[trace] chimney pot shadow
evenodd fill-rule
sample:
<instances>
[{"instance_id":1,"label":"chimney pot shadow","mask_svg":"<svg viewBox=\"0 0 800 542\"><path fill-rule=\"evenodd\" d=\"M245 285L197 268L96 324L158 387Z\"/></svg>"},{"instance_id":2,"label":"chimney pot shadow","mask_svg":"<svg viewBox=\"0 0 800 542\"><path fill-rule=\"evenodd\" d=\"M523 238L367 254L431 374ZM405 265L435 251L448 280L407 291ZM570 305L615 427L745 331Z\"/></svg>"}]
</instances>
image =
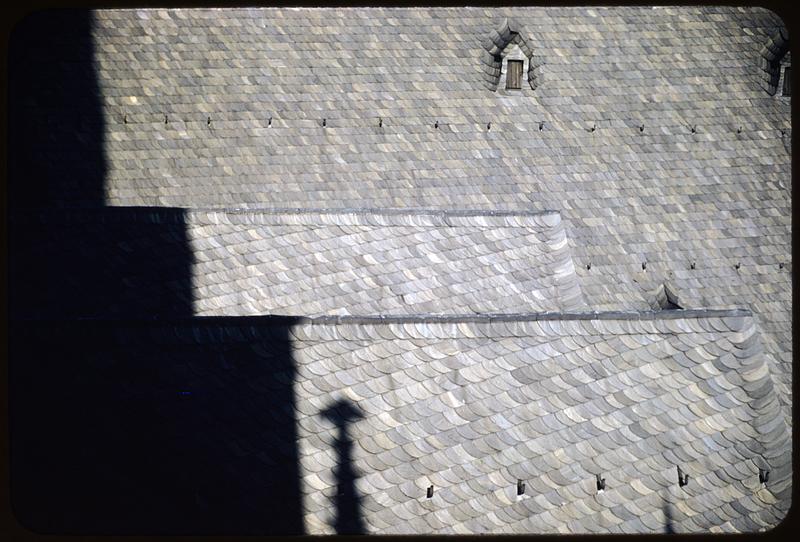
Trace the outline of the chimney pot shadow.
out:
<instances>
[{"instance_id":1,"label":"chimney pot shadow","mask_svg":"<svg viewBox=\"0 0 800 542\"><path fill-rule=\"evenodd\" d=\"M334 446L337 454L337 464L334 471L337 489L333 500L336 512L333 526L337 534L366 534L366 529L361 514L361 498L357 491L355 483L358 474L354 468L352 454L353 442L348 433L348 425L364 417L360 409L349 400L343 399L334 403L319 414L334 423L338 430Z\"/></svg>"}]
</instances>

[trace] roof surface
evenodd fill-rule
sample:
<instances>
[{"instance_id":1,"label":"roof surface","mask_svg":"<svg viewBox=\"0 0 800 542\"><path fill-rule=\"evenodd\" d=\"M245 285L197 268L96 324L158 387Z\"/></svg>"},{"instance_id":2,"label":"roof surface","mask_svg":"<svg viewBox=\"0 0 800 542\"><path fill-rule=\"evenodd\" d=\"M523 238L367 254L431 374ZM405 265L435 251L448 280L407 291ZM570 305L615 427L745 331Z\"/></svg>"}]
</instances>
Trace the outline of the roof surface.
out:
<instances>
[{"instance_id":1,"label":"roof surface","mask_svg":"<svg viewBox=\"0 0 800 542\"><path fill-rule=\"evenodd\" d=\"M165 295L164 287L184 257L181 247L185 242L191 261L191 288L186 288L196 315L207 316L357 314L436 314L574 310L585 307L560 216L554 212L519 213L353 210L348 212L317 210L188 211L108 208L89 212L68 210L21 214L13 218L20 228L56 229L52 234L32 236L21 248L20 261L31 261L44 252L60 266L43 266L44 277L30 281L31 291L17 294L28 300L39 292L39 302L22 308L25 313L50 314L73 311L82 316L125 316L133 299L145 311L154 309ZM127 295L99 292L97 302L90 301L84 288L86 261L71 255L75 245L82 245L126 286ZM67 290L80 291L81 300L63 306L63 299L43 293L42 284L54 283ZM143 277L141 259L149 266L157 265L162 272Z\"/></svg>"},{"instance_id":2,"label":"roof surface","mask_svg":"<svg viewBox=\"0 0 800 542\"><path fill-rule=\"evenodd\" d=\"M301 497L307 533L330 533L338 481L331 468L342 461L342 442L346 440L363 522L370 533L409 533L556 532L751 531L775 525L789 508L791 488L791 439L768 375L754 320L748 311L681 311L668 313L548 314L382 318L328 317L287 320L198 318L168 322L99 324L114 331L86 364L116 368L116 377L101 376L116 398L101 415L113 435L126 428L114 421L151 403L165 405L157 420L176 418L181 411L160 397L186 389L188 406L215 437L195 447L213 447L217 464L260 470L281 461L283 450L297 438ZM290 383L293 399L252 418L263 428L273 419L296 419L296 436L224 424L228 412L222 401L249 375L240 403L244 413L255 398L279 394ZM30 341L43 335L67 345L83 329L98 330L85 322L45 325L27 322L14 331ZM85 377L72 376L52 394L79 393L87 386ZM236 484L248 478L243 470L226 474ZM759 483L759 467L771 470L768 484ZM687 485L679 487L677 468L691 477ZM597 493L596 474L605 479L605 491ZM526 483L524 495L517 496L517 480ZM190 466L176 466L175 478ZM165 422L154 420L155 435ZM291 350L291 366L283 357ZM193 491L190 482L179 491Z\"/></svg>"},{"instance_id":3,"label":"roof surface","mask_svg":"<svg viewBox=\"0 0 800 542\"><path fill-rule=\"evenodd\" d=\"M648 309L635 275L647 261L647 278L655 284L671 279L676 291L689 291L693 306L751 306L757 312L784 404L791 396L789 320L791 289L790 101L762 90L761 50L784 27L778 16L768 10L730 7L598 8L115 10L96 12L93 21L95 63L105 119L106 197L110 205L163 205L187 207L337 207L556 210L561 213L589 306L606 309ZM482 58L495 30L509 20L544 63L542 81L535 90L491 92L485 86Z\"/></svg>"},{"instance_id":4,"label":"roof surface","mask_svg":"<svg viewBox=\"0 0 800 542\"><path fill-rule=\"evenodd\" d=\"M228 417L213 426L232 440L197 444L242 473L274 468L275 460L256 451L297 442L299 490L307 532L338 532L332 513L356 502L369 533L753 531L777 525L791 505L791 102L776 92L774 63L789 45L781 18L765 9L729 7L554 8L260 9L105 10L91 13L90 43L60 47L58 23L50 27L53 41L30 40L14 60L38 66L19 100L20 136L45 176L71 175L41 196L59 210L24 210L12 216L18 256L10 272L12 313L18 318L99 318L90 324L111 329L96 349L95 371L107 348L132 375L141 362L145 381L175 387L199 374L198 386L214 390ZM250 495L280 503L246 476L219 473L220 483L242 484L215 505L255 533L265 531ZM99 116L65 115L73 89L51 74L79 63L89 49ZM494 50L514 31L536 88L492 90L499 79ZM228 403L239 397L259 430L233 428ZM218 376L236 360L262 371L246 391L237 372ZM349 316L274 321L249 317L258 314ZM688 311L643 312L664 304L667 293ZM80 189L83 170L96 170L95 193ZM190 503L169 522L204 516ZM217 463L210 459L184 475L190 481ZM341 478L349 478L357 490L342 497ZM597 473L608 481L602 495L594 487ZM51 333L77 323L49 322ZM759 469L771 470L768 484L759 484ZM692 478L679 488L678 466ZM287 427L261 418L284 416ZM753 311L715 313L708 307ZM517 497L518 479L530 489Z\"/></svg>"}]
</instances>

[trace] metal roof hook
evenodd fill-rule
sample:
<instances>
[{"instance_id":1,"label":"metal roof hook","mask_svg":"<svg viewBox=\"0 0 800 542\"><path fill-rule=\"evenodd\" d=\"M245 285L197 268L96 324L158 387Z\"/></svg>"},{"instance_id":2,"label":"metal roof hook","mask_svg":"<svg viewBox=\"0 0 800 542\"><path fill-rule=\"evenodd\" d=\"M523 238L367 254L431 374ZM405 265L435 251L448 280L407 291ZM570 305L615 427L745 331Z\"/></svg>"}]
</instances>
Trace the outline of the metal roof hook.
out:
<instances>
[{"instance_id":1,"label":"metal roof hook","mask_svg":"<svg viewBox=\"0 0 800 542\"><path fill-rule=\"evenodd\" d=\"M601 474L596 474L596 481L597 493L601 493L605 490L606 486L606 482L605 478L601 478Z\"/></svg>"},{"instance_id":2,"label":"metal roof hook","mask_svg":"<svg viewBox=\"0 0 800 542\"><path fill-rule=\"evenodd\" d=\"M679 486L682 487L686 486L688 483L689 478L689 474L683 473L679 465L677 468L678 474L678 478Z\"/></svg>"},{"instance_id":3,"label":"metal roof hook","mask_svg":"<svg viewBox=\"0 0 800 542\"><path fill-rule=\"evenodd\" d=\"M759 468L759 482L764 485L768 482L769 478L770 471L766 469Z\"/></svg>"}]
</instances>

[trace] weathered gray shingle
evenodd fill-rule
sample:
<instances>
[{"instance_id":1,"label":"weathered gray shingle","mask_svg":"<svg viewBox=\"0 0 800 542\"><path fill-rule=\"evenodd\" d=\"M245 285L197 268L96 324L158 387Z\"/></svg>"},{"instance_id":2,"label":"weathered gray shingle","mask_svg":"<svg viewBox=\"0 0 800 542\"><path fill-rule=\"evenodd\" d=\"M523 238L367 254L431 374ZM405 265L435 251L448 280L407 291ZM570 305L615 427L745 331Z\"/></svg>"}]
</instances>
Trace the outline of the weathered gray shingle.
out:
<instances>
[{"instance_id":1,"label":"weathered gray shingle","mask_svg":"<svg viewBox=\"0 0 800 542\"><path fill-rule=\"evenodd\" d=\"M646 313L622 315L530 314L499 317L407 317L403 318L323 317L283 323L260 318L151 323L116 323L116 333L104 343L97 362L125 368L141 363L159 366L158 381L193 390L192 409L204 409L204 396L223 392L257 359L259 379L250 383L248 405L283 390L279 372L287 371L293 407L263 414L296 424L300 485L307 533L331 534L335 507L338 428L321 412L336 404L358 413L347 425L362 519L369 533L661 532L665 530L726 532L753 531L776 525L789 508L791 487L791 440L761 349L742 348L757 333L755 319L745 311L684 311L680 314ZM218 427L213 438L218 447L235 438L218 456L221 464L244 465L247 457L263 456L265 461L277 461L288 436ZM27 341L46 334L49 340L68 341L91 323L26 324L14 328L15 338ZM108 405L142 400L158 392L143 373L136 384ZM684 366L675 360L677 350L703 359ZM156 340L148 348L158 360L137 358L141 343ZM275 338L289 338L292 366L281 357L288 347ZM188 360L202 380L178 371ZM215 427L220 414L206 410L201 417ZM759 483L759 468L771 470L768 484ZM680 488L677 468L690 475L688 484ZM564 351L539 362L537 351ZM606 376L587 379L584 374L608 368ZM605 491L597 493L596 474L606 479ZM750 390L766 388L765 400L757 400ZM517 496L517 479L526 482L525 495ZM455 389L446 384L455 375L463 380ZM434 497L426 499L426 489L434 484ZM231 473L237 480L247 473Z\"/></svg>"},{"instance_id":2,"label":"weathered gray shingle","mask_svg":"<svg viewBox=\"0 0 800 542\"><path fill-rule=\"evenodd\" d=\"M307 529L315 533L331 533L331 497L336 495L332 425L317 414L331 403L344 398L359 406L364 417L351 425L357 489L370 533L579 532L750 531L773 527L786 515L791 494L791 100L764 92L764 51L779 54L786 27L770 10L715 7L574 8L115 10L94 12L92 34L103 117L104 195L110 206L152 206L153 210L74 210L44 243L68 248L88 233L101 240L63 258L67 272L83 258L109 253L98 277L131 298L50 297L48 288L69 290L69 274L54 266L55 284L42 269L17 282L28 305L15 315L40 317L57 307L69 316L151 316L171 288L175 315L355 314L300 322L290 329L297 375L282 374L280 382L293 384ZM196 357L175 374L214 372L201 360L208 345L220 359L237 359L237 347L275 363L277 326L246 318L218 329L196 322L150 328L166 346L163 359ZM491 46L510 28L520 32L537 84L519 91L486 88L498 76ZM66 153L59 142L77 128L50 122L46 95L19 105L42 135L40 153L56 170L83 157ZM231 443L229 453L275 463L268 443L249 436ZM663 306L667 289L685 309L748 307L754 313L636 312ZM168 265L172 248L190 254L192 285L172 284L189 270ZM144 265L163 257L161 277L127 268L125 254L135 254ZM67 182L56 196L60 206L82 205L87 196ZM54 215L23 214L13 226L47 229ZM116 349L143 330L120 324ZM554 311L537 315L464 316L469 313ZM249 384L259 395L278 382L267 378ZM33 50L26 62L63 62ZM358 316L418 314L414 318L372 320ZM677 466L691 475L688 486L677 486ZM607 490L596 495L595 474L607 478ZM758 483L758 468L773 472L765 488ZM525 497L515 496L517 478L527 481ZM156 248L147 216L159 225ZM26 248L33 255L51 249L39 245ZM435 313L461 314L457 319L434 318Z\"/></svg>"}]
</instances>

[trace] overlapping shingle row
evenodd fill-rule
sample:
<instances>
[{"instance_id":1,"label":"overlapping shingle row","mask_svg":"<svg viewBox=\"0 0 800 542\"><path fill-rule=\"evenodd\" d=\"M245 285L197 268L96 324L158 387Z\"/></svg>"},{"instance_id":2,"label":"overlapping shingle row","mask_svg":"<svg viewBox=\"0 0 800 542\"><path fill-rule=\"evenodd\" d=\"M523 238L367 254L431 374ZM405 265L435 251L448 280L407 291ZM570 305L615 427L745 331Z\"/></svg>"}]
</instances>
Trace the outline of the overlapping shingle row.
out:
<instances>
[{"instance_id":1,"label":"overlapping shingle row","mask_svg":"<svg viewBox=\"0 0 800 542\"><path fill-rule=\"evenodd\" d=\"M335 482L326 471L336 460L332 425L316 413L327 405L344 400L356 404L364 418L351 425L358 492L363 496L364 517L372 532L394 533L567 532L648 532L666 529L665 514L670 514L674 531L749 531L776 524L786 503L774 505L791 492L791 462L785 455L790 441L758 342L754 321L741 314L733 318L717 315L671 319L610 316L606 319L571 319L569 315L535 321L509 318L468 322L411 320L390 324L341 321L331 326L302 325L293 329L297 379L296 389L307 524L313 532L327 533ZM759 485L759 467L778 475L766 487ZM681 489L677 482L677 467L690 474L690 483ZM606 491L597 494L595 474L606 478ZM517 479L527 483L525 495L516 496ZM435 487L434 498L426 499L426 487Z\"/></svg>"},{"instance_id":2,"label":"overlapping shingle row","mask_svg":"<svg viewBox=\"0 0 800 542\"><path fill-rule=\"evenodd\" d=\"M647 276L654 284L682 275L691 261L698 261L697 270L675 287L702 301L697 306L750 306L756 311L788 414L791 378L785 360L793 348L788 334L791 258L789 99L764 93L761 51L784 25L767 10L722 7L644 8L540 9L210 10L114 10L95 13L94 44L106 123L104 129L108 168L106 195L112 205L173 205L185 207L415 207L450 209L556 209L561 212L589 305L599 309L647 308L636 273L648 261ZM522 28L547 82L532 90L491 92L484 87L483 46L506 19ZM80 194L64 193L65 202Z\"/></svg>"},{"instance_id":3,"label":"overlapping shingle row","mask_svg":"<svg viewBox=\"0 0 800 542\"><path fill-rule=\"evenodd\" d=\"M323 314L418 314L516 312L532 308L540 310L569 310L584 306L563 226L557 213L488 215L475 213L355 211L351 212L306 210L291 214L280 212L211 213L192 212L189 217L189 236L195 260L193 270L194 314L235 316L266 314L318 315Z\"/></svg>"},{"instance_id":4,"label":"overlapping shingle row","mask_svg":"<svg viewBox=\"0 0 800 542\"><path fill-rule=\"evenodd\" d=\"M352 469L359 513L368 533L592 532L751 531L774 527L786 513L791 495L791 442L760 346L754 320L747 311L688 311L680 313L543 314L396 318L326 317L281 322L258 318L218 319L141 323L117 322L88 363L100 374L115 366L114 399L106 406L160 403L168 420L179 412L164 397L183 393L194 418L202 420L203 449L214 449L215 471L222 466L270 471L293 446L293 434L258 430L280 421L295 428L304 519L307 533L331 533L342 482L335 470L346 460ZM68 324L26 322L14 332L29 341L39 333L68 344L88 322ZM241 389L238 407L254 427L217 423L230 414L218 398L231 397L230 389ZM248 473L229 471L229 484L245 483ZM678 469L690 476L685 486L678 484ZM597 492L597 475L606 480L604 492ZM758 469L769 472L767 483L760 482ZM273 405L267 398L279 395L285 399ZM250 404L267 408L262 412L250 412ZM525 484L524 493L517 495L518 480Z\"/></svg>"},{"instance_id":5,"label":"overlapping shingle row","mask_svg":"<svg viewBox=\"0 0 800 542\"><path fill-rule=\"evenodd\" d=\"M781 20L766 9L709 8L238 10L114 10L95 13L93 35L104 117L105 195L109 205L177 206L188 210L76 210L52 239L53 248L90 231L105 240L91 246L117 255L105 261L108 276L127 277L125 252L147 259L172 247L191 254L190 284L145 272L123 283L132 296L104 304L76 293L68 315L129 316L133 299L143 314L213 315L425 314L406 318L322 317L289 325L253 319L117 325L112 347L124 351L124 342L164 345L162 370L181 382L194 372L208 389L242 385L241 375L208 377L256 356L261 376L248 383L256 396L292 389L292 399L248 417L287 421L286 434L221 437L208 446L273 470L278 451L298 446L306 529L313 533L332 533L341 498L355 499L369 533L752 531L773 527L787 514L791 494L791 216L789 99L763 92L762 53L776 49L769 36L786 36ZM518 30L538 84L518 91L487 89L486 45L508 30ZM86 126L50 123L45 94L23 104L44 134L41 149L53 170L77 157L59 151L59 137L72 137ZM466 317L465 313L590 310L645 310L665 306L666 289L682 308L749 307L754 312L562 313ZM166 309L155 302L171 287L187 305ZM64 183L61 205L81 205L84 196ZM46 289L31 292L41 315L52 309ZM355 491L342 490L342 465L350 465ZM71 60L32 53L31 64ZM26 215L19 227L42 227L41 217Z\"/></svg>"},{"instance_id":6,"label":"overlapping shingle row","mask_svg":"<svg viewBox=\"0 0 800 542\"><path fill-rule=\"evenodd\" d=\"M471 314L506 312L576 310L585 306L561 219L557 212L509 213L367 210L274 210L222 211L107 208L102 210L68 210L18 214L11 220L30 240L21 245L12 272L23 290L15 294L28 301L20 304L18 316L75 314L81 316L131 316L132 303L147 317L161 317L178 312L157 305L173 290L188 302L192 313L201 316L360 314ZM118 287L104 290L87 278L87 268ZM50 295L55 286L77 297L65 305L63 296ZM173 284L180 273L186 272L185 283ZM74 254L74 247L84 247L84 254ZM43 259L59 263L44 266Z\"/></svg>"}]
</instances>

